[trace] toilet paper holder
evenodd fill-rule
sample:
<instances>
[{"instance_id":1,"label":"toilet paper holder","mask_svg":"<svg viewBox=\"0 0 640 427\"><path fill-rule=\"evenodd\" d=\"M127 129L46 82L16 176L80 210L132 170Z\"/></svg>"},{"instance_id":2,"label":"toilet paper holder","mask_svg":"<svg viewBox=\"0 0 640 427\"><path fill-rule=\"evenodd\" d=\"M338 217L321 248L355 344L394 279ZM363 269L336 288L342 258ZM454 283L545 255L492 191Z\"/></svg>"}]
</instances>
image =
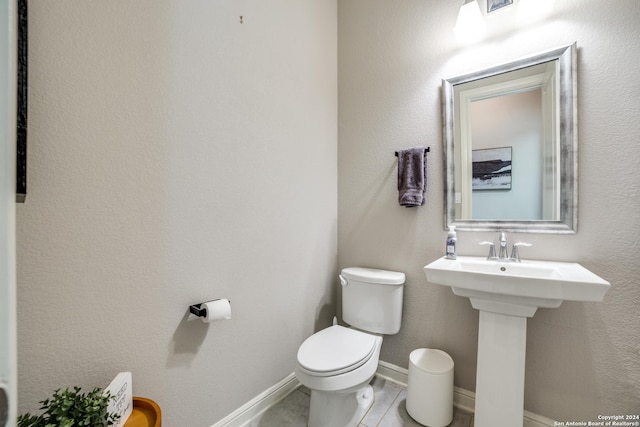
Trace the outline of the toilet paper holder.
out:
<instances>
[{"instance_id":1,"label":"toilet paper holder","mask_svg":"<svg viewBox=\"0 0 640 427\"><path fill-rule=\"evenodd\" d=\"M205 317L206 315L206 308L200 308L200 306L204 303L200 303L198 304L190 305L189 309L190 313L191 313L199 317Z\"/></svg>"},{"instance_id":2,"label":"toilet paper holder","mask_svg":"<svg viewBox=\"0 0 640 427\"><path fill-rule=\"evenodd\" d=\"M206 317L207 315L207 311L206 307L201 307L201 306L206 303L202 303L194 304L189 306L189 309L190 313L196 315L194 316L202 317ZM220 299L215 299L217 300L213 300L211 301L216 301ZM229 303L231 302L229 299Z\"/></svg>"}]
</instances>

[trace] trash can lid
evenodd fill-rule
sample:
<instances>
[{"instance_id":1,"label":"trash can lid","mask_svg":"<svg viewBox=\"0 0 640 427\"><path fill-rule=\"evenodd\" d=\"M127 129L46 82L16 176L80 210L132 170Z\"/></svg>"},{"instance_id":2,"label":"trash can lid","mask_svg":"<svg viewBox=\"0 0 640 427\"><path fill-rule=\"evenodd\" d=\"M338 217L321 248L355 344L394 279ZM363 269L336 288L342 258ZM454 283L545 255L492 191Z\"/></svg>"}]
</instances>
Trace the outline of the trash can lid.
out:
<instances>
[{"instance_id":1,"label":"trash can lid","mask_svg":"<svg viewBox=\"0 0 640 427\"><path fill-rule=\"evenodd\" d=\"M342 269L341 274L344 278L353 280L362 281L366 283L388 285L399 285L404 284L406 278L404 273L392 271L358 267L350 267Z\"/></svg>"},{"instance_id":2,"label":"trash can lid","mask_svg":"<svg viewBox=\"0 0 640 427\"><path fill-rule=\"evenodd\" d=\"M448 354L441 350L433 349L423 348L412 351L410 355L410 362L416 367L422 371L430 374L434 374L438 375L442 374L446 374L453 370L454 364L453 359Z\"/></svg>"}]
</instances>

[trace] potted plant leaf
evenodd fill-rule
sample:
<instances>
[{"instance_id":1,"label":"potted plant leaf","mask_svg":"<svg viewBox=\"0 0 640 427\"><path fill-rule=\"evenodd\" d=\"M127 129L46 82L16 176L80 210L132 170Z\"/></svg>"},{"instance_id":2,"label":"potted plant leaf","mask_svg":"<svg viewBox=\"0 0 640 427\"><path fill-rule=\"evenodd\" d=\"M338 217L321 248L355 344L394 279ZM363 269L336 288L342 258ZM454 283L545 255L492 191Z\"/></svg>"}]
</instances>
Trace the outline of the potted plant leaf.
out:
<instances>
[{"instance_id":1,"label":"potted plant leaf","mask_svg":"<svg viewBox=\"0 0 640 427\"><path fill-rule=\"evenodd\" d=\"M109 413L107 409L109 401L114 398L109 392L103 393L100 388L94 388L90 393L81 393L81 387L75 387L71 390L67 388L63 391L56 390L50 398L41 401L43 413L39 415L33 415L29 413L18 416L18 427L78 427L82 426L93 427L103 427L112 425L118 420L119 415Z\"/></svg>"}]
</instances>

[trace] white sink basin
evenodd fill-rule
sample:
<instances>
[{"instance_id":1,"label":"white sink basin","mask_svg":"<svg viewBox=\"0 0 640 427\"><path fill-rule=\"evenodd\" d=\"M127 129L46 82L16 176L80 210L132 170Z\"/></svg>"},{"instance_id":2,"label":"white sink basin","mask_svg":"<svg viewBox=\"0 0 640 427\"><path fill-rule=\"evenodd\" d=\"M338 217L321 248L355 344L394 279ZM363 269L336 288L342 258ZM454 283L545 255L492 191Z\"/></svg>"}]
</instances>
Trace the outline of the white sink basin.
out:
<instances>
[{"instance_id":1,"label":"white sink basin","mask_svg":"<svg viewBox=\"0 0 640 427\"><path fill-rule=\"evenodd\" d=\"M488 308L477 306L484 301L492 301L498 303L496 308L489 311L518 315L511 310L504 311L503 304L511 304L533 308L533 312L522 313L528 317L532 316L538 307L559 307L563 300L578 301L602 301L610 285L609 283L577 263L538 261L524 260L520 263L496 261L489 261L482 257L459 256L456 260L450 260L443 257L425 266L424 270L429 282L440 285L450 286L455 294L471 298L474 307L480 309Z\"/></svg>"},{"instance_id":2,"label":"white sink basin","mask_svg":"<svg viewBox=\"0 0 640 427\"><path fill-rule=\"evenodd\" d=\"M424 270L429 282L451 287L455 295L468 297L473 307L479 310L477 371L474 427L523 427L524 389L527 318L533 316L539 307L551 308L560 306L563 300L597 302L602 300L611 284L576 263L533 261L526 260L519 263L492 261L479 257L460 256L455 260L441 258L425 266Z\"/></svg>"}]
</instances>

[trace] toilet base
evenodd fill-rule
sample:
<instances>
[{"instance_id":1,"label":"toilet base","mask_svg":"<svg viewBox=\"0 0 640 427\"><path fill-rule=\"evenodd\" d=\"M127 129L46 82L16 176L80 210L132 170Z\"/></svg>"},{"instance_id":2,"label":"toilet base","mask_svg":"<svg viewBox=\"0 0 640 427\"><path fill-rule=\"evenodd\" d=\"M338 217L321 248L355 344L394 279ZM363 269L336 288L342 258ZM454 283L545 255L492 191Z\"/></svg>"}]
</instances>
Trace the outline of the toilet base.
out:
<instances>
[{"instance_id":1,"label":"toilet base","mask_svg":"<svg viewBox=\"0 0 640 427\"><path fill-rule=\"evenodd\" d=\"M334 427L338 426L351 427L356 427L364 417L367 412L374 402L374 392L372 386L368 384L354 391L348 392L328 392L313 390L311 392L308 427Z\"/></svg>"}]
</instances>

